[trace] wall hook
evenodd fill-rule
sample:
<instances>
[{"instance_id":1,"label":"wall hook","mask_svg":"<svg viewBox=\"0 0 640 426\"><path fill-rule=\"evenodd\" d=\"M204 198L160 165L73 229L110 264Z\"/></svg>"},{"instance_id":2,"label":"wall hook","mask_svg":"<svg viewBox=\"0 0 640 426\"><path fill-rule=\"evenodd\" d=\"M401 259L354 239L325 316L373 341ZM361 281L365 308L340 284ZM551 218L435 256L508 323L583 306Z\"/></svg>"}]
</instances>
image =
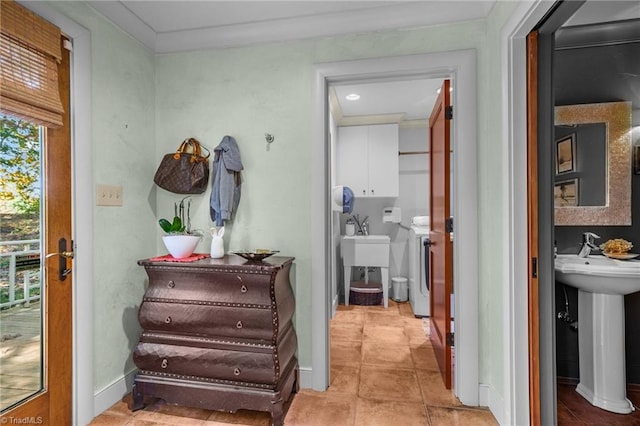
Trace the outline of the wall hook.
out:
<instances>
[{"instance_id":1,"label":"wall hook","mask_svg":"<svg viewBox=\"0 0 640 426\"><path fill-rule=\"evenodd\" d=\"M269 133L265 133L265 139L267 143L271 144L274 140L275 139L273 135Z\"/></svg>"}]
</instances>

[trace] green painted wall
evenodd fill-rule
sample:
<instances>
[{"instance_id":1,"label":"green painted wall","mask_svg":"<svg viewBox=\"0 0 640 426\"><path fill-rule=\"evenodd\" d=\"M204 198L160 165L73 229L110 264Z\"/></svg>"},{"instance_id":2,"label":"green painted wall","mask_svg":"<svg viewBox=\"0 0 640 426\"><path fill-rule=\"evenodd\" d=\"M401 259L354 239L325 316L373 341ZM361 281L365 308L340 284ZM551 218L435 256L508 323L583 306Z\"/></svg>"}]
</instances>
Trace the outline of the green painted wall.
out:
<instances>
[{"instance_id":1,"label":"green painted wall","mask_svg":"<svg viewBox=\"0 0 640 426\"><path fill-rule=\"evenodd\" d=\"M98 392L132 370L131 353L139 332L136 313L147 280L135 261L163 251L157 218L171 215L178 196L155 188L151 180L162 154L174 150L183 138L195 137L212 150L227 133L238 139L244 164L242 198L237 216L225 232L225 249L271 248L296 257L293 284L297 302L296 326L299 338L299 358L302 367L311 367L311 228L311 176L311 158L312 66L317 63L473 48L478 51L478 177L480 242L480 381L493 387L498 394L504 395L502 301L504 248L502 244L504 191L499 102L501 98L500 28L517 3L499 1L487 20L402 31L379 32L250 47L160 55L155 56L83 3L54 3L55 7L91 31L93 55L92 60L93 138L95 183L123 184L125 205L121 208L95 207L95 271L93 284L95 297L95 388ZM195 227L209 232L209 192L193 197L192 218ZM208 253L210 238L205 238L196 250ZM268 147L264 139L265 132L275 135L275 142ZM492 250L485 250L487 240Z\"/></svg>"},{"instance_id":2,"label":"green painted wall","mask_svg":"<svg viewBox=\"0 0 640 426\"><path fill-rule=\"evenodd\" d=\"M478 153L479 248L479 326L480 382L490 384L497 394L504 396L505 392L504 350L504 304L507 300L503 292L507 278L504 273L504 264L508 258L504 241L505 221L509 219L504 215L508 192L507 178L504 174L506 166L504 162L506 156L502 139L502 116L501 105L503 80L508 77L502 73L501 52L501 28L519 4L515 2L497 1L487 21L487 30L485 47L484 64L487 78L478 77L479 100L478 121L479 142Z\"/></svg>"},{"instance_id":3,"label":"green painted wall","mask_svg":"<svg viewBox=\"0 0 640 426\"><path fill-rule=\"evenodd\" d=\"M299 359L302 367L311 367L311 228L317 224L311 223L311 175L312 161L322 161L311 157L312 80L314 63L473 48L480 50L480 81L487 79L482 51L487 27L484 20L462 24L432 27L419 30L383 32L240 48L160 55L156 59L156 127L159 160L162 153L173 150L182 139L193 135L208 147L214 148L225 134L233 135L239 143L245 168L241 202L236 219L225 232L226 250L263 247L281 250L282 254L296 256L295 287L297 310L295 323L299 339ZM203 229L210 226L207 194L193 199L198 204L193 217L194 224ZM175 196L159 189L158 198L159 212L171 211ZM266 132L275 135L275 142L268 148L264 138ZM205 251L210 238L200 245Z\"/></svg>"},{"instance_id":4,"label":"green painted wall","mask_svg":"<svg viewBox=\"0 0 640 426\"><path fill-rule=\"evenodd\" d=\"M150 195L152 184L149 177L155 171L155 118L154 55L83 2L51 2L52 6L91 31L92 115L92 139L88 141L81 140L74 143L91 143L93 152L92 166L94 184L123 185L123 207L94 207L94 282L75 284L79 286L92 285L94 294L94 388L98 392L134 369L131 355L140 331L137 319L137 309L145 289L145 275L135 261L155 254L157 227L153 208L156 202Z\"/></svg>"}]
</instances>

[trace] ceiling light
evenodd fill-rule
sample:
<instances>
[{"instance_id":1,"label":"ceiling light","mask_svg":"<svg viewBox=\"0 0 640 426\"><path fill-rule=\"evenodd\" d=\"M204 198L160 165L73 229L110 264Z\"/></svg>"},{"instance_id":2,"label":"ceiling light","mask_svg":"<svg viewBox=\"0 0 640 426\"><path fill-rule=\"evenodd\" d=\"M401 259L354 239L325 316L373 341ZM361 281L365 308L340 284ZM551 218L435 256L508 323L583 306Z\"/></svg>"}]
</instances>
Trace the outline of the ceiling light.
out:
<instances>
[{"instance_id":1,"label":"ceiling light","mask_svg":"<svg viewBox=\"0 0 640 426\"><path fill-rule=\"evenodd\" d=\"M354 101L360 99L360 95L356 94L357 93L354 93L347 95L345 98L350 101Z\"/></svg>"}]
</instances>

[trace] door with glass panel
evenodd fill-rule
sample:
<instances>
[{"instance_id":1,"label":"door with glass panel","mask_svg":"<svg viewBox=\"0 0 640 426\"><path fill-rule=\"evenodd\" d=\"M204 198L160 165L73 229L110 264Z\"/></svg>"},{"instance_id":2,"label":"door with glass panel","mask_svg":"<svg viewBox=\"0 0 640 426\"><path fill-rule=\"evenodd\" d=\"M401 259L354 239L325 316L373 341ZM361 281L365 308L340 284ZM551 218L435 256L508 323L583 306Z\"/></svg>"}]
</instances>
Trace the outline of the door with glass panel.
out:
<instances>
[{"instance_id":1,"label":"door with glass panel","mask_svg":"<svg viewBox=\"0 0 640 426\"><path fill-rule=\"evenodd\" d=\"M0 53L0 211L0 423L5 424L71 424L72 372L72 298L71 171L69 101L69 52L64 48L60 30L14 2L3 0ZM31 39L35 33L39 39Z\"/></svg>"}]
</instances>

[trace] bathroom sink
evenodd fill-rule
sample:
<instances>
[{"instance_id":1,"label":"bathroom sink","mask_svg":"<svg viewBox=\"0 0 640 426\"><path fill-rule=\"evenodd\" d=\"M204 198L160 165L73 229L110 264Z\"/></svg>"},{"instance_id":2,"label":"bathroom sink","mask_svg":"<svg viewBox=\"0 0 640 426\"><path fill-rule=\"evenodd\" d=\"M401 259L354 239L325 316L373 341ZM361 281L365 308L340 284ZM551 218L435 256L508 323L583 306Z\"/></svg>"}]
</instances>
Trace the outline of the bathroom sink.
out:
<instances>
[{"instance_id":1,"label":"bathroom sink","mask_svg":"<svg viewBox=\"0 0 640 426\"><path fill-rule=\"evenodd\" d=\"M578 288L578 340L580 381L576 388L577 392L593 405L618 414L628 414L634 411L634 406L626 396L625 333L624 295L640 291L640 261L621 261L598 255L582 258L575 255L558 255L555 260L555 276L557 281Z\"/></svg>"},{"instance_id":2,"label":"bathroom sink","mask_svg":"<svg viewBox=\"0 0 640 426\"><path fill-rule=\"evenodd\" d=\"M555 276L558 281L588 292L593 293L616 295L624 295L640 291L640 261L623 261L609 258L599 255L593 255L583 258L573 255L558 255L555 260Z\"/></svg>"},{"instance_id":3,"label":"bathroom sink","mask_svg":"<svg viewBox=\"0 0 640 426\"><path fill-rule=\"evenodd\" d=\"M341 248L343 260L345 264L352 265L378 267L388 267L389 263L389 257L390 237L386 235L358 235L354 236L343 236Z\"/></svg>"}]
</instances>

